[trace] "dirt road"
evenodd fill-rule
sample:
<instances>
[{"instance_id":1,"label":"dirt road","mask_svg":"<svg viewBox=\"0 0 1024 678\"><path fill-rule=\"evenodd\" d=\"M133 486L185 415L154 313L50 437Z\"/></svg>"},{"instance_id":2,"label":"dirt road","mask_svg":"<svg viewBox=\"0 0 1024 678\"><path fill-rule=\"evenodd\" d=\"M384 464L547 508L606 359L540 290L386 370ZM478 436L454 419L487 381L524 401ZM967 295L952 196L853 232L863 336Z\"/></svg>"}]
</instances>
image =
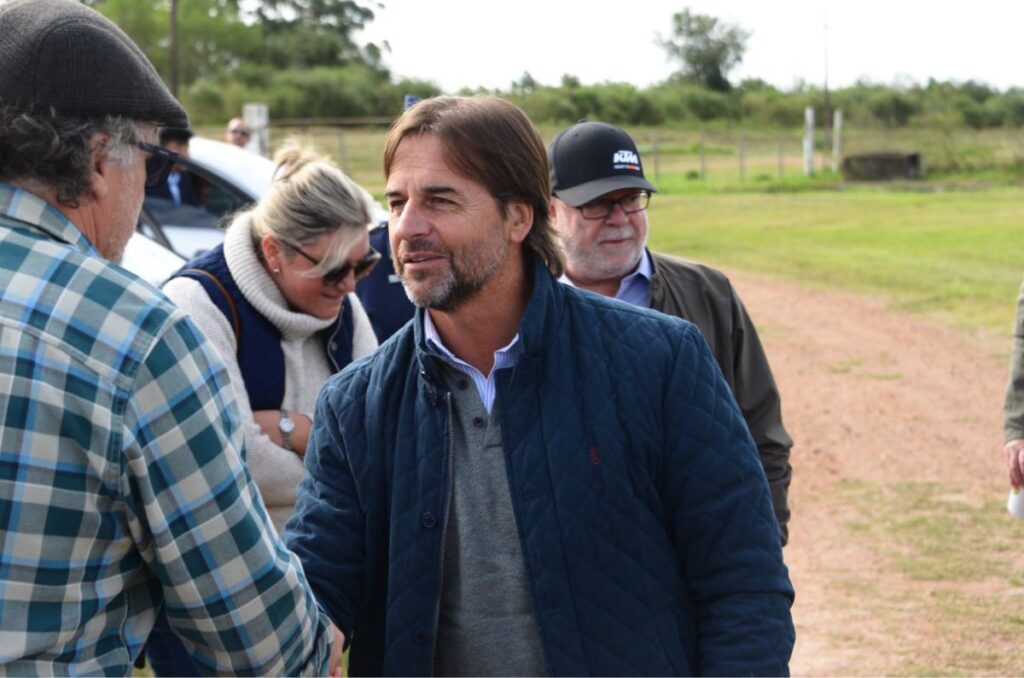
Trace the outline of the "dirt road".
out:
<instances>
[{"instance_id":1,"label":"dirt road","mask_svg":"<svg viewBox=\"0 0 1024 678\"><path fill-rule=\"evenodd\" d=\"M979 503L1001 496L1003 481L1000 410L1005 383L1009 328L1005 336L972 336L942 323L889 310L884 300L799 287L730 271L730 276L758 327L782 393L785 424L794 438L791 539L785 554L797 592L794 614L798 638L791 666L794 675L875 675L914 672L910 667L930 665L929 658L951 642L942 620L919 618L918 610L903 594L917 585L889 567L872 545L849 535L856 508L846 505L839 489L850 482L884 483L937 481L955 486L963 501ZM987 650L1016 654L1019 649L995 647ZM925 585L919 595L931 595Z\"/></svg>"}]
</instances>

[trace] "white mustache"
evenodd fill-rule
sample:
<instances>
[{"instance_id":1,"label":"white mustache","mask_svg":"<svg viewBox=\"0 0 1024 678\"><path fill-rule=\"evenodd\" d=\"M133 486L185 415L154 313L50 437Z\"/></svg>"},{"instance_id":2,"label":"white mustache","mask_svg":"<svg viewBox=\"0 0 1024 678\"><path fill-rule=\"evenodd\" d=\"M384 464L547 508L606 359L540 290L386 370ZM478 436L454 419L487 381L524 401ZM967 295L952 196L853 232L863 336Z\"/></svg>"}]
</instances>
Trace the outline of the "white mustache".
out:
<instances>
[{"instance_id":1,"label":"white mustache","mask_svg":"<svg viewBox=\"0 0 1024 678\"><path fill-rule=\"evenodd\" d=\"M620 227L606 227L602 230L601 235L598 241L600 243L610 241L633 239L636 234L636 229L630 226L622 226Z\"/></svg>"}]
</instances>

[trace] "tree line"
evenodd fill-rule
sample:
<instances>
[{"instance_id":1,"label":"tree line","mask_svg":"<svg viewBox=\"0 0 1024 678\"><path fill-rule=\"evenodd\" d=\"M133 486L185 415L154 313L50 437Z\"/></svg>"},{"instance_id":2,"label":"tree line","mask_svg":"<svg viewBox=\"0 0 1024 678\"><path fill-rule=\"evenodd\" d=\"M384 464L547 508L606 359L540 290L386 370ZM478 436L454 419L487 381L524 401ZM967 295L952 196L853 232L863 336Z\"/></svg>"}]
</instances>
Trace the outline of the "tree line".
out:
<instances>
[{"instance_id":1,"label":"tree line","mask_svg":"<svg viewBox=\"0 0 1024 678\"><path fill-rule=\"evenodd\" d=\"M180 97L197 124L218 123L239 114L245 102L267 102L273 118L394 116L400 111L404 94L428 97L443 93L431 80L395 78L386 65L387 44L357 44L354 34L374 20L373 7L351 0L81 0L111 18L137 42L168 82L176 70ZM494 93L516 102L538 123L565 124L587 117L629 126L687 126L711 124L795 128L803 123L805 107L816 107L820 120L825 106L842 110L848 124L869 127L1024 127L1024 88L1001 91L979 82L930 81L897 85L864 82L827 92L806 82L784 90L755 78L732 84L728 75L742 60L749 34L744 28L684 9L674 15L668 34L656 41L679 66L675 76L645 89L619 82L584 84L568 73L556 84L540 84L528 73L501 89L467 88L457 93ZM172 54L178 57L172 70Z\"/></svg>"}]
</instances>

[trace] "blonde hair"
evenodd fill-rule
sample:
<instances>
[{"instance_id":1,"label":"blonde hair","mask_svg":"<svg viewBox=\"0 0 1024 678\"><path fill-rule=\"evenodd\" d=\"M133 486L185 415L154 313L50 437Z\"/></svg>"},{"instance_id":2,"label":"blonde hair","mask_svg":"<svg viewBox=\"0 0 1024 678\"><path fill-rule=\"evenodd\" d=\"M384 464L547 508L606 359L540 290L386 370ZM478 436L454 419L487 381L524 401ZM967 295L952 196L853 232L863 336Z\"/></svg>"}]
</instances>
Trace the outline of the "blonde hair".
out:
<instances>
[{"instance_id":1,"label":"blonde hair","mask_svg":"<svg viewBox=\"0 0 1024 678\"><path fill-rule=\"evenodd\" d=\"M328 159L311 149L290 143L279 150L274 157L275 169L270 189L247 213L251 220L251 231L257 253L261 250L260 243L267 234L284 243L299 247L311 243L325 235L335 235L330 248L319 265L310 271L311 276L322 275L345 262L353 246L366 234L372 218L372 197Z\"/></svg>"}]
</instances>

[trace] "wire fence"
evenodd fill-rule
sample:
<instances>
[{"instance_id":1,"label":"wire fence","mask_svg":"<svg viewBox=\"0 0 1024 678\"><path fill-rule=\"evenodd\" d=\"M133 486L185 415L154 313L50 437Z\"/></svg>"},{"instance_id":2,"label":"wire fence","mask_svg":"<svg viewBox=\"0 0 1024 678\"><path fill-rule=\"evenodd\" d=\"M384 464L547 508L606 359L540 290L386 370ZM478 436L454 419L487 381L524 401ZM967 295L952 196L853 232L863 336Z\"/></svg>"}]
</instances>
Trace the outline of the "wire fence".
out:
<instances>
[{"instance_id":1,"label":"wire fence","mask_svg":"<svg viewBox=\"0 0 1024 678\"><path fill-rule=\"evenodd\" d=\"M701 129L642 128L628 130L640 149L646 172L654 183L688 181L716 183L753 182L801 177L805 175L804 130L797 128L769 130L761 129ZM812 167L817 174L838 170L842 156L873 152L918 153L924 168L931 172L1001 170L1009 168L1024 175L1024 134L1016 130L922 129L915 128L881 129L847 127L843 129L837 150L831 129L818 129L814 137ZM388 129L382 124L359 126L327 126L315 119L304 124L270 128L271 152L289 139L312 146L334 159L345 172L373 193L382 193L384 183L380 162ZM554 126L541 126L540 133L546 143L562 128Z\"/></svg>"}]
</instances>

